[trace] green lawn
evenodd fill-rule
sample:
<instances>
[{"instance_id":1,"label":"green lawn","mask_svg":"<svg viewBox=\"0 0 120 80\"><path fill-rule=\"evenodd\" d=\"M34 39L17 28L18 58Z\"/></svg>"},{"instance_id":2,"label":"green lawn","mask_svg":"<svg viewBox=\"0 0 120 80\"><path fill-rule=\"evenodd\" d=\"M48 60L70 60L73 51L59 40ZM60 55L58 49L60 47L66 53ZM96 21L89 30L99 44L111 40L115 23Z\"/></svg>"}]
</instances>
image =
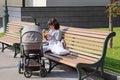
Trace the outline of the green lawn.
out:
<instances>
[{"instance_id":1,"label":"green lawn","mask_svg":"<svg viewBox=\"0 0 120 80\"><path fill-rule=\"evenodd\" d=\"M116 33L116 35L113 39L113 48L112 49L108 49L107 54L107 56L105 60L106 60L105 67L107 69L115 72L120 73L120 27L118 28L114 28L114 30Z\"/></svg>"},{"instance_id":2,"label":"green lawn","mask_svg":"<svg viewBox=\"0 0 120 80\"><path fill-rule=\"evenodd\" d=\"M105 69L116 73L120 73L120 27L114 27L114 32L116 32L116 35L113 39L113 48L109 48L107 51L107 54L105 60ZM100 28L100 30L108 30L108 28Z\"/></svg>"},{"instance_id":3,"label":"green lawn","mask_svg":"<svg viewBox=\"0 0 120 80\"><path fill-rule=\"evenodd\" d=\"M4 35L3 31L1 34L0 32L0 37Z\"/></svg>"}]
</instances>

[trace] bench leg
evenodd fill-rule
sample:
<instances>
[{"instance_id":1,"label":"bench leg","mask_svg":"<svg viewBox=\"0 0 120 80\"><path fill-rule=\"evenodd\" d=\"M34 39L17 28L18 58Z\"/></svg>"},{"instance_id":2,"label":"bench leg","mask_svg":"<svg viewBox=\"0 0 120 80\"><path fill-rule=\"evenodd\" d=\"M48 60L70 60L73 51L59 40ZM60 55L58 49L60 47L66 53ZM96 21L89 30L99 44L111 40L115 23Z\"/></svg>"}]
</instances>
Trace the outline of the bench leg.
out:
<instances>
[{"instance_id":1,"label":"bench leg","mask_svg":"<svg viewBox=\"0 0 120 80\"><path fill-rule=\"evenodd\" d=\"M78 80L82 80L82 71L80 67L79 66L78 64L76 67L78 74Z\"/></svg>"},{"instance_id":2,"label":"bench leg","mask_svg":"<svg viewBox=\"0 0 120 80\"><path fill-rule=\"evenodd\" d=\"M101 75L104 79L104 71L103 66L99 68L101 68Z\"/></svg>"},{"instance_id":3,"label":"bench leg","mask_svg":"<svg viewBox=\"0 0 120 80\"><path fill-rule=\"evenodd\" d=\"M49 62L49 68L48 72L50 73L52 69L52 63L50 59Z\"/></svg>"},{"instance_id":4,"label":"bench leg","mask_svg":"<svg viewBox=\"0 0 120 80\"><path fill-rule=\"evenodd\" d=\"M48 73L50 73L52 69L56 66L60 64L61 63L54 62L51 60L49 60L49 68Z\"/></svg>"},{"instance_id":5,"label":"bench leg","mask_svg":"<svg viewBox=\"0 0 120 80\"><path fill-rule=\"evenodd\" d=\"M15 50L14 55L14 59L16 57L19 52L20 54L20 49L19 44L14 44L13 46L14 48L14 52ZM17 49L19 49L19 51L17 53Z\"/></svg>"},{"instance_id":6,"label":"bench leg","mask_svg":"<svg viewBox=\"0 0 120 80\"><path fill-rule=\"evenodd\" d=\"M6 44L2 43L2 48L1 52L5 52L3 51L8 47L6 46L7 47L3 46Z\"/></svg>"},{"instance_id":7,"label":"bench leg","mask_svg":"<svg viewBox=\"0 0 120 80\"><path fill-rule=\"evenodd\" d=\"M92 71L88 72L85 72L80 65L81 64L77 64L76 68L78 73L78 80L83 80L88 77L94 75L98 70L100 66L96 66L95 70L91 72ZM102 67L101 70L103 69Z\"/></svg>"},{"instance_id":8,"label":"bench leg","mask_svg":"<svg viewBox=\"0 0 120 80\"><path fill-rule=\"evenodd\" d=\"M16 45L14 48L15 53L14 51L14 58L15 58L17 54Z\"/></svg>"},{"instance_id":9,"label":"bench leg","mask_svg":"<svg viewBox=\"0 0 120 80\"><path fill-rule=\"evenodd\" d=\"M4 50L4 43L2 43L2 48L1 52L5 51Z\"/></svg>"}]
</instances>

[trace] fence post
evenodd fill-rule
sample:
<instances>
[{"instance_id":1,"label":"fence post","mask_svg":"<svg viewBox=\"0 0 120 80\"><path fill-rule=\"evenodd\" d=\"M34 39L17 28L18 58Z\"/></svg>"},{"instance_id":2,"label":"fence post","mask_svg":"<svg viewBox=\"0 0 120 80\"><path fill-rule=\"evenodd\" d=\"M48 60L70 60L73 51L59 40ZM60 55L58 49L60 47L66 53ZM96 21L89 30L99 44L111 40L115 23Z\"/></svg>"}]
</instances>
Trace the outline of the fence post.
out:
<instances>
[{"instance_id":1,"label":"fence post","mask_svg":"<svg viewBox=\"0 0 120 80\"><path fill-rule=\"evenodd\" d=\"M6 32L7 22L8 24L9 18L8 9L7 4L7 0L3 0L5 1L4 4L4 9L3 18L3 22L4 32Z\"/></svg>"},{"instance_id":2,"label":"fence post","mask_svg":"<svg viewBox=\"0 0 120 80\"><path fill-rule=\"evenodd\" d=\"M22 7L25 7L25 0L22 0Z\"/></svg>"}]
</instances>

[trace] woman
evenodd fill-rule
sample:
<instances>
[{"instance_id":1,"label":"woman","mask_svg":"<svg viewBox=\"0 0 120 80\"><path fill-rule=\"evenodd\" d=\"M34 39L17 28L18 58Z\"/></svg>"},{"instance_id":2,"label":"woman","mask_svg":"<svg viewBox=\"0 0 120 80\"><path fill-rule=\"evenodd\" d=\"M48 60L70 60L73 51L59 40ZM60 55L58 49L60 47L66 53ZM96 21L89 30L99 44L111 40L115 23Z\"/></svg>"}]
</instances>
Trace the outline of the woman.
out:
<instances>
[{"instance_id":1,"label":"woman","mask_svg":"<svg viewBox=\"0 0 120 80\"><path fill-rule=\"evenodd\" d=\"M53 45L58 44L56 43L60 42L62 36L62 32L59 30L60 26L58 21L54 18L50 18L52 19L49 19L48 23L49 29L50 29L48 33L47 34L45 30L43 30L44 37L48 43L48 45L43 45L43 52L44 52L48 51L52 49Z\"/></svg>"}]
</instances>

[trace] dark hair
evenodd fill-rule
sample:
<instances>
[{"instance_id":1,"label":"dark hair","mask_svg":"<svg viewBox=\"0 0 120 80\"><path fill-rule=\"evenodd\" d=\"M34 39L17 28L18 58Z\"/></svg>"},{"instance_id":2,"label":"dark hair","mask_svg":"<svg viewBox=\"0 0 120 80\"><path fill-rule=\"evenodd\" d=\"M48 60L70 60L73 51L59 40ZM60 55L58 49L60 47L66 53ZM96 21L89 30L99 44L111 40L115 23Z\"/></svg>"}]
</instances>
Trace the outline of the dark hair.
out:
<instances>
[{"instance_id":1,"label":"dark hair","mask_svg":"<svg viewBox=\"0 0 120 80\"><path fill-rule=\"evenodd\" d=\"M50 18L48 22L48 26L53 25L56 31L57 30L60 28L59 22L54 18Z\"/></svg>"}]
</instances>

